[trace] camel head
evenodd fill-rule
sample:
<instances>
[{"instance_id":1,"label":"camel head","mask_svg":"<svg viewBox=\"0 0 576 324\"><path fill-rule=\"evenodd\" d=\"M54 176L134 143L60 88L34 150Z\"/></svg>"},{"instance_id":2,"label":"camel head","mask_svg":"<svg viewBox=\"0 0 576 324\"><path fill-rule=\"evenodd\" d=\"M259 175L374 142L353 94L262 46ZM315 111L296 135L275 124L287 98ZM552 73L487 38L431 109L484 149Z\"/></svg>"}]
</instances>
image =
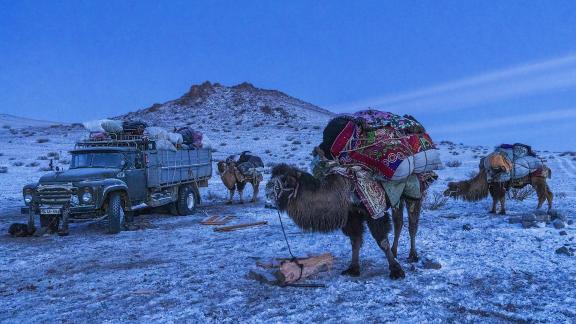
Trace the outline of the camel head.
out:
<instances>
[{"instance_id":1,"label":"camel head","mask_svg":"<svg viewBox=\"0 0 576 324\"><path fill-rule=\"evenodd\" d=\"M236 165L234 159L228 159L224 161L217 161L217 169L223 183L229 190L233 189L237 181L236 175L234 171Z\"/></svg>"},{"instance_id":2,"label":"camel head","mask_svg":"<svg viewBox=\"0 0 576 324\"><path fill-rule=\"evenodd\" d=\"M276 165L272 170L272 174L270 179L266 185L266 198L281 210L285 210L288 204L289 200L295 197L298 191L300 180L304 172L294 167L284 164Z\"/></svg>"},{"instance_id":3,"label":"camel head","mask_svg":"<svg viewBox=\"0 0 576 324\"><path fill-rule=\"evenodd\" d=\"M296 225L307 231L328 232L340 229L346 223L350 204L350 185L346 179L338 175L334 175L323 180L316 179L312 175L297 168L284 164L273 167L271 178L266 187L266 198L281 211L286 212Z\"/></svg>"},{"instance_id":4,"label":"camel head","mask_svg":"<svg viewBox=\"0 0 576 324\"><path fill-rule=\"evenodd\" d=\"M217 164L217 169L219 174L222 175L227 168L226 162L224 161L218 161Z\"/></svg>"},{"instance_id":5,"label":"camel head","mask_svg":"<svg viewBox=\"0 0 576 324\"><path fill-rule=\"evenodd\" d=\"M225 160L221 160L217 162L217 167L218 171L220 174L221 175L227 170L233 169L236 165L236 160L235 162L234 156L230 156Z\"/></svg>"},{"instance_id":6,"label":"camel head","mask_svg":"<svg viewBox=\"0 0 576 324\"><path fill-rule=\"evenodd\" d=\"M481 168L478 174L471 178L470 179L457 182L452 182L448 183L448 188L443 192L444 196L453 198L458 199L462 199L466 201L478 201L483 199L487 197L489 193L489 186L485 169Z\"/></svg>"},{"instance_id":7,"label":"camel head","mask_svg":"<svg viewBox=\"0 0 576 324\"><path fill-rule=\"evenodd\" d=\"M464 193L464 188L460 185L464 184L461 182L449 182L448 184L448 188L444 191L443 195L446 197L457 198L463 195Z\"/></svg>"}]
</instances>

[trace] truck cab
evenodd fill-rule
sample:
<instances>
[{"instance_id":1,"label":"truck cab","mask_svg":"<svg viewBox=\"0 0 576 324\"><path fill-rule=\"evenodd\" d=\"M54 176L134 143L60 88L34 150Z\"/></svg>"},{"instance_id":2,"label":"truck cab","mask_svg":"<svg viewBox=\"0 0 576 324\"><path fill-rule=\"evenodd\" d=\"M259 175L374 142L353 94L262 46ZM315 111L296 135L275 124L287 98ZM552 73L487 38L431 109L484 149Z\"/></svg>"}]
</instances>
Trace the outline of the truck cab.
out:
<instances>
[{"instance_id":1,"label":"truck cab","mask_svg":"<svg viewBox=\"0 0 576 324\"><path fill-rule=\"evenodd\" d=\"M94 141L88 140L77 143L75 149L71 151L71 163L68 170L59 170L43 175L37 183L27 185L23 189L24 206L21 213L29 215L29 226L34 227L34 216L39 214L41 227L64 234L68 233L68 223L76 221L107 219L109 233L117 233L122 229L126 216L139 207L154 207L168 205L174 214L183 215L191 214L200 200L199 187L207 186L211 173L211 151L207 149L183 149L176 151L157 150L155 142L143 137L128 137Z\"/></svg>"}]
</instances>

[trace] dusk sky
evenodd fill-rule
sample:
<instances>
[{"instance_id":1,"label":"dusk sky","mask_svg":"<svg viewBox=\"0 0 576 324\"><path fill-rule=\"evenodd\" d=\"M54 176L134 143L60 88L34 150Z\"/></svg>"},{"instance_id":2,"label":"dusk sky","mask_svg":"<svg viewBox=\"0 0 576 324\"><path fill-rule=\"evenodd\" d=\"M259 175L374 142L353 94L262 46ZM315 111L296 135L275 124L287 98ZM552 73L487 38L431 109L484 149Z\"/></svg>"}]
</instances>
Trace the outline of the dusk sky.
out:
<instances>
[{"instance_id":1,"label":"dusk sky","mask_svg":"<svg viewBox=\"0 0 576 324\"><path fill-rule=\"evenodd\" d=\"M570 136L576 124L576 1L34 1L0 0L0 112L31 118L70 122L118 115L179 97L192 85L206 80L231 85L247 81L258 87L278 90L336 112L351 111L369 106L399 113L411 113L425 124L435 138L487 145L505 141L524 141L551 150L575 149Z\"/></svg>"}]
</instances>

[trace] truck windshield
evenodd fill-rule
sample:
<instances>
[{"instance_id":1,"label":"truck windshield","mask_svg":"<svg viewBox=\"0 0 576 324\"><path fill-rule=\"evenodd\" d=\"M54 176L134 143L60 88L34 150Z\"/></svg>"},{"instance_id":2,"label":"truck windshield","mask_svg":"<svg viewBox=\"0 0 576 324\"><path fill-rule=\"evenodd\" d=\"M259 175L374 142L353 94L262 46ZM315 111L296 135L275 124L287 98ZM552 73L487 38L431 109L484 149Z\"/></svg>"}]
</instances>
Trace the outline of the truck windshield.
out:
<instances>
[{"instance_id":1,"label":"truck windshield","mask_svg":"<svg viewBox=\"0 0 576 324\"><path fill-rule=\"evenodd\" d=\"M107 153L101 152L103 153L79 153L73 154L71 164L71 168L96 168L100 167L107 168L121 168L123 165L123 154L119 153L105 152Z\"/></svg>"}]
</instances>

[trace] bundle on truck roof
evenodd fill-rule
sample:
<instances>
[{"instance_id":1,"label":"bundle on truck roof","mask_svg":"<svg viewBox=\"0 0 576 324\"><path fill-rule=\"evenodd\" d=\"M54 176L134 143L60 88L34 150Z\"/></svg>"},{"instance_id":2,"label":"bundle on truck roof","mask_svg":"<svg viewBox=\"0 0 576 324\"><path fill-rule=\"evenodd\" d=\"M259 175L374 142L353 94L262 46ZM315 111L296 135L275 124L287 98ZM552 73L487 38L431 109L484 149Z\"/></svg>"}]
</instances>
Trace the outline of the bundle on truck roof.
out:
<instances>
[{"instance_id":1,"label":"bundle on truck roof","mask_svg":"<svg viewBox=\"0 0 576 324\"><path fill-rule=\"evenodd\" d=\"M83 123L84 127L90 132L87 142L123 141L128 140L138 140L147 141L153 143L155 149L164 150L176 151L180 149L186 149L193 148L198 149L206 147L210 148L207 138L201 133L189 127L185 127L177 129L172 133L161 127L149 126L146 122L140 121L127 121L103 119Z\"/></svg>"}]
</instances>

